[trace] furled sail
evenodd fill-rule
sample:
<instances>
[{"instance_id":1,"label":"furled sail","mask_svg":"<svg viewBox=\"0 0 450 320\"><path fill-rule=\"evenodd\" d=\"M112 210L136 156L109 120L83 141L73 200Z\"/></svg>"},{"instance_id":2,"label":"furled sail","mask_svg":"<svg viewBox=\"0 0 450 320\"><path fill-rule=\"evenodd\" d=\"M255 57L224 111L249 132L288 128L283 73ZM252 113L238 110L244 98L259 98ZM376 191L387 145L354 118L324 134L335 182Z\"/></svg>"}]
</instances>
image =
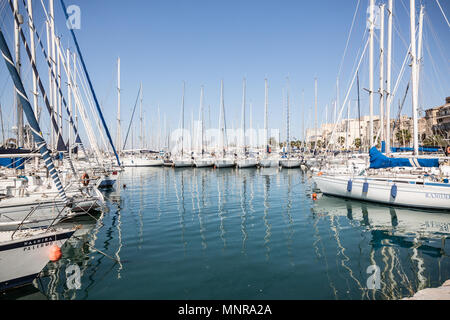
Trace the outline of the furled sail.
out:
<instances>
[{"instance_id":1,"label":"furled sail","mask_svg":"<svg viewBox=\"0 0 450 320\"><path fill-rule=\"evenodd\" d=\"M46 142L43 138L41 130L36 118L34 112L27 96L21 79L14 64L12 57L1 29L0 30L0 49L8 70L13 81L18 98L23 106L23 110L26 116L32 131L35 142L43 158L45 164L58 190L59 195L66 204L68 201L65 192L63 188L58 174L55 168L48 149Z\"/></svg>"},{"instance_id":2,"label":"furled sail","mask_svg":"<svg viewBox=\"0 0 450 320\"><path fill-rule=\"evenodd\" d=\"M370 168L375 169L387 168L398 167L439 167L439 163L438 159L427 159L405 158L390 158L382 154L376 147L372 147L369 152L370 158Z\"/></svg>"}]
</instances>

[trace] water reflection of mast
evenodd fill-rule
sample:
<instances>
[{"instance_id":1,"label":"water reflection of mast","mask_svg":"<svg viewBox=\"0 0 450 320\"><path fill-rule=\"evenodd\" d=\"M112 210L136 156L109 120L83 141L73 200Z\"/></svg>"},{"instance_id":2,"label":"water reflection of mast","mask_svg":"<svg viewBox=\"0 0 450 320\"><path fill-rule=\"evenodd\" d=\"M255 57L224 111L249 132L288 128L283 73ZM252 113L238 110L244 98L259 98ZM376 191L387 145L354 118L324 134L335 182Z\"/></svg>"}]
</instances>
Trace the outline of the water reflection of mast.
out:
<instances>
[{"instance_id":1,"label":"water reflection of mast","mask_svg":"<svg viewBox=\"0 0 450 320\"><path fill-rule=\"evenodd\" d=\"M340 238L339 231L340 227L338 217L333 216L335 215L330 215L330 227L334 234L334 237L336 241L336 243L338 247L338 254L336 255L336 259L338 259L339 255L343 256L340 262L341 266L348 271L350 278L353 279L360 289L362 293L362 298L364 297L366 289L362 286L358 279L353 275L353 270L348 266L347 266L346 262L350 261L349 257L345 254L345 249L342 244ZM347 282L348 288L347 292L350 293L350 288L348 283ZM338 262L337 260L335 261Z\"/></svg>"},{"instance_id":2,"label":"water reflection of mast","mask_svg":"<svg viewBox=\"0 0 450 320\"><path fill-rule=\"evenodd\" d=\"M224 245L224 248L226 248L226 244L224 222L223 208L224 204L222 202L222 194L220 186L219 178L217 176L217 180L218 200L218 214L220 221L220 227L221 233L220 235ZM222 183L223 181L223 174L222 176Z\"/></svg>"},{"instance_id":3,"label":"water reflection of mast","mask_svg":"<svg viewBox=\"0 0 450 320\"><path fill-rule=\"evenodd\" d=\"M205 193L204 195L205 181L205 174L203 170L201 173L201 178L202 198L200 203L200 199L199 186L197 178L195 180L196 193L197 205L198 215L197 213L198 218L200 231L200 235L202 240L202 248L206 250L207 246L205 234L205 230L203 219L202 211L205 206L204 205Z\"/></svg>"},{"instance_id":4,"label":"water reflection of mast","mask_svg":"<svg viewBox=\"0 0 450 320\"><path fill-rule=\"evenodd\" d=\"M140 239L139 243L142 244L143 242L143 212L144 202L143 197L144 191L143 193L144 188L144 184L143 175L139 175L140 177L140 207L138 211L139 221L139 239ZM151 179L149 180L154 180L152 179Z\"/></svg>"},{"instance_id":5,"label":"water reflection of mast","mask_svg":"<svg viewBox=\"0 0 450 320\"><path fill-rule=\"evenodd\" d=\"M181 234L181 239L183 244L184 250L185 255L186 253L186 249L187 243L185 240L185 221L184 221L186 209L185 208L185 204L184 183L184 171L180 169L181 177L180 195L179 197L178 192L176 180L176 175L174 175L175 188L178 205L178 208L180 220ZM180 198L181 195L181 200Z\"/></svg>"},{"instance_id":6,"label":"water reflection of mast","mask_svg":"<svg viewBox=\"0 0 450 320\"><path fill-rule=\"evenodd\" d=\"M292 205L292 179L290 172L292 171L287 171L288 175L288 183L287 204L286 211L288 223L288 232L289 230L287 242L288 255L290 259L290 262L293 267L294 263L292 259L292 237L294 233L293 225L293 221L291 213Z\"/></svg>"},{"instance_id":7,"label":"water reflection of mast","mask_svg":"<svg viewBox=\"0 0 450 320\"><path fill-rule=\"evenodd\" d=\"M240 196L241 202L240 200L242 214L241 215L241 221L242 241L242 253L246 254L245 253L245 242L248 236L246 230L246 211L247 185L247 180L245 174L243 176L243 181Z\"/></svg>"},{"instance_id":8,"label":"water reflection of mast","mask_svg":"<svg viewBox=\"0 0 450 320\"><path fill-rule=\"evenodd\" d=\"M121 210L119 209L116 214L117 214L117 218L118 224L117 222L118 238L118 245L119 243L117 250L115 254L119 267L117 271L117 278L120 279L121 277L120 271L123 269L122 263L121 262L119 253L120 253L122 246L122 242L121 223Z\"/></svg>"}]
</instances>

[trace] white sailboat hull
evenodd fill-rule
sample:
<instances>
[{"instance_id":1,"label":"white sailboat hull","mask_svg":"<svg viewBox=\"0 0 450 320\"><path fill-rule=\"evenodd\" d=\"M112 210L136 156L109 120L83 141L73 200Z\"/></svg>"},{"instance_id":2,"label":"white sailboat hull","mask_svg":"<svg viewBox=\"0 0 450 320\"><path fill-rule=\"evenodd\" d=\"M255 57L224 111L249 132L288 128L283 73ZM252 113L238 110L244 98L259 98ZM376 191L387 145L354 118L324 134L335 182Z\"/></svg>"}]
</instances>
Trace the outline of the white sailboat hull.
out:
<instances>
[{"instance_id":1,"label":"white sailboat hull","mask_svg":"<svg viewBox=\"0 0 450 320\"><path fill-rule=\"evenodd\" d=\"M410 181L402 182L390 180L377 180L373 178L342 176L331 176L322 175L313 178L316 183L318 188L325 194L349 198L359 200L375 202L393 205L432 209L446 210L450 210L450 184L440 183L427 183L421 184ZM394 199L391 192L394 183L397 187L397 193ZM367 192L363 192L363 186L364 182L368 182L368 188ZM352 182L351 191L348 191L348 182L351 178Z\"/></svg>"},{"instance_id":2,"label":"white sailboat hull","mask_svg":"<svg viewBox=\"0 0 450 320\"><path fill-rule=\"evenodd\" d=\"M280 163L283 168L296 168L300 167L301 162L300 160L292 159L283 159L285 160L281 160Z\"/></svg>"},{"instance_id":3,"label":"white sailboat hull","mask_svg":"<svg viewBox=\"0 0 450 320\"><path fill-rule=\"evenodd\" d=\"M215 160L214 164L216 168L230 168L235 166L235 164L234 160L230 159L218 159L220 160Z\"/></svg>"},{"instance_id":4,"label":"white sailboat hull","mask_svg":"<svg viewBox=\"0 0 450 320\"><path fill-rule=\"evenodd\" d=\"M197 168L212 167L214 166L214 160L212 159L198 159L194 161L194 163Z\"/></svg>"},{"instance_id":5,"label":"white sailboat hull","mask_svg":"<svg viewBox=\"0 0 450 320\"><path fill-rule=\"evenodd\" d=\"M258 165L258 161L255 159L241 159L236 162L237 167L240 168L253 168L257 166Z\"/></svg>"},{"instance_id":6,"label":"white sailboat hull","mask_svg":"<svg viewBox=\"0 0 450 320\"><path fill-rule=\"evenodd\" d=\"M279 167L279 160L269 159L261 159L259 165L264 168L275 167Z\"/></svg>"},{"instance_id":7,"label":"white sailboat hull","mask_svg":"<svg viewBox=\"0 0 450 320\"><path fill-rule=\"evenodd\" d=\"M173 166L177 168L188 167L192 167L193 163L192 160L173 160Z\"/></svg>"},{"instance_id":8,"label":"white sailboat hull","mask_svg":"<svg viewBox=\"0 0 450 320\"><path fill-rule=\"evenodd\" d=\"M52 232L45 232L41 229L39 230L31 230L24 232L17 232L12 240L13 231L0 232L0 291L19 286L32 282L46 265L49 261L50 250L51 246L55 244L61 247L73 234L75 230L67 229L58 229Z\"/></svg>"},{"instance_id":9,"label":"white sailboat hull","mask_svg":"<svg viewBox=\"0 0 450 320\"><path fill-rule=\"evenodd\" d=\"M122 165L125 167L148 167L161 166L164 164L163 160L157 159L136 158L124 158L122 161Z\"/></svg>"}]
</instances>

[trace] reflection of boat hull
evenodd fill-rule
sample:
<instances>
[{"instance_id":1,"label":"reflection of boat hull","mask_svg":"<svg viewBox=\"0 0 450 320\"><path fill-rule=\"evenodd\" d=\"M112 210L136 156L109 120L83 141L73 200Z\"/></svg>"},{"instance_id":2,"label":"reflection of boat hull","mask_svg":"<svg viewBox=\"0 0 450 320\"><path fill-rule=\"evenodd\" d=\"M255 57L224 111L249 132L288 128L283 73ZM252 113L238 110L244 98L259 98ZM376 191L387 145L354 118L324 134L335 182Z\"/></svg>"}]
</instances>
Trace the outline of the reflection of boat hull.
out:
<instances>
[{"instance_id":1,"label":"reflection of boat hull","mask_svg":"<svg viewBox=\"0 0 450 320\"><path fill-rule=\"evenodd\" d=\"M241 159L236 162L236 166L239 168L254 168L258 165L258 161L255 159Z\"/></svg>"},{"instance_id":2,"label":"reflection of boat hull","mask_svg":"<svg viewBox=\"0 0 450 320\"><path fill-rule=\"evenodd\" d=\"M315 201L313 210L317 213L322 213L334 216L345 216L352 220L365 221L370 225L371 229L388 230L395 228L395 235L401 234L410 235L418 233L429 236L435 233L438 237L446 234L450 235L450 217L447 213L434 211L425 211L422 209L410 209L403 207L395 207L379 204L357 201L331 196L324 196L320 199Z\"/></svg>"},{"instance_id":3,"label":"reflection of boat hull","mask_svg":"<svg viewBox=\"0 0 450 320\"><path fill-rule=\"evenodd\" d=\"M282 159L280 162L281 166L284 168L290 169L291 168L299 168L301 163L301 161L300 160L292 159Z\"/></svg>"},{"instance_id":4,"label":"reflection of boat hull","mask_svg":"<svg viewBox=\"0 0 450 320\"><path fill-rule=\"evenodd\" d=\"M340 176L331 176L321 175L313 178L318 188L325 194L337 196L359 200L375 202L393 205L422 208L430 209L449 210L450 206L450 184L435 183L431 184L418 184L406 181L404 184L399 179L394 182L391 180L380 180L362 177ZM392 194L392 185L396 185L397 189L395 199ZM364 183L368 183L367 192L363 192L364 187ZM352 182L351 183L350 191L348 191L350 178Z\"/></svg>"},{"instance_id":5,"label":"reflection of boat hull","mask_svg":"<svg viewBox=\"0 0 450 320\"><path fill-rule=\"evenodd\" d=\"M109 176L104 176L106 177L101 178L101 180L98 185L98 188L106 189L107 188L112 188L116 181L116 179Z\"/></svg>"},{"instance_id":6,"label":"reflection of boat hull","mask_svg":"<svg viewBox=\"0 0 450 320\"><path fill-rule=\"evenodd\" d=\"M68 229L57 229L56 231L50 232L45 232L41 230L27 231L27 234L19 232L14 235L14 240L11 241L12 231L4 232L0 232L0 291L19 286L32 282L46 265L49 260L50 250L51 246L55 244L61 247L72 235L75 231Z\"/></svg>"},{"instance_id":7,"label":"reflection of boat hull","mask_svg":"<svg viewBox=\"0 0 450 320\"><path fill-rule=\"evenodd\" d=\"M217 168L231 168L235 166L235 164L234 160L230 159L217 159L219 160L215 160L214 165Z\"/></svg>"}]
</instances>

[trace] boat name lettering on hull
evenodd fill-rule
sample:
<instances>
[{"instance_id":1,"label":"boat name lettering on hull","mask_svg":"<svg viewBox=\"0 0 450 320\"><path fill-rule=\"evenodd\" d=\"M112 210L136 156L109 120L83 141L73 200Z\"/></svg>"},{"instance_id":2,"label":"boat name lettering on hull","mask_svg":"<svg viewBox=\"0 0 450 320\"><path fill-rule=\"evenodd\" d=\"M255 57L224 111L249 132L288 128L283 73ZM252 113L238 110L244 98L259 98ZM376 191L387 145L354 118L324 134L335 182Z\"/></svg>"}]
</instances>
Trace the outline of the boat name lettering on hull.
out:
<instances>
[{"instance_id":1,"label":"boat name lettering on hull","mask_svg":"<svg viewBox=\"0 0 450 320\"><path fill-rule=\"evenodd\" d=\"M450 199L450 194L442 193L426 193L426 198L439 199Z\"/></svg>"}]
</instances>

